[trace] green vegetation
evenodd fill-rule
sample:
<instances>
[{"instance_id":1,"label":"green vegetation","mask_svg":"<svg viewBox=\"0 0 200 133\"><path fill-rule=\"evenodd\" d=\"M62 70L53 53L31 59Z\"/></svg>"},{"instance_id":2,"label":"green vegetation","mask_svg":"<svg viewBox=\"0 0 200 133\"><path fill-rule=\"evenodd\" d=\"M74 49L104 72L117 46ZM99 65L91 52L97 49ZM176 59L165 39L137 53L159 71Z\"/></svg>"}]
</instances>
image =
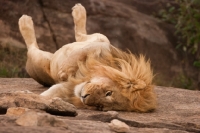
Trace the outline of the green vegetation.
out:
<instances>
[{"instance_id":1,"label":"green vegetation","mask_svg":"<svg viewBox=\"0 0 200 133\"><path fill-rule=\"evenodd\" d=\"M26 50L24 49L15 48L11 49L7 47L7 48L2 47L0 43L0 77L8 78L13 77L28 77L28 75L25 70L26 54Z\"/></svg>"},{"instance_id":2,"label":"green vegetation","mask_svg":"<svg viewBox=\"0 0 200 133\"><path fill-rule=\"evenodd\" d=\"M191 78L190 78L183 74L179 74L175 79L174 81L176 82L172 83L177 87L179 88L190 89L192 89L190 90L194 89L193 83Z\"/></svg>"},{"instance_id":3,"label":"green vegetation","mask_svg":"<svg viewBox=\"0 0 200 133\"><path fill-rule=\"evenodd\" d=\"M164 9L159 12L159 16L162 20L175 25L176 31L175 33L177 34L179 38L179 42L178 43L177 48L181 48L185 53L190 54L193 56L194 60L193 65L196 67L200 68L200 0L175 0L176 4L173 6L170 4L167 5L167 9Z\"/></svg>"},{"instance_id":4,"label":"green vegetation","mask_svg":"<svg viewBox=\"0 0 200 133\"><path fill-rule=\"evenodd\" d=\"M174 1L167 4L165 9L160 10L158 14L156 14L157 17L166 22L170 24L173 24L176 30L175 33L178 38L178 40L176 48L182 50L184 54L185 58L184 57L183 63L189 63L189 65L196 67L197 70L200 70L200 0L174 0ZM188 89L195 89L194 80L187 75L187 72L185 72L181 74L176 76L172 81L173 86Z\"/></svg>"}]
</instances>

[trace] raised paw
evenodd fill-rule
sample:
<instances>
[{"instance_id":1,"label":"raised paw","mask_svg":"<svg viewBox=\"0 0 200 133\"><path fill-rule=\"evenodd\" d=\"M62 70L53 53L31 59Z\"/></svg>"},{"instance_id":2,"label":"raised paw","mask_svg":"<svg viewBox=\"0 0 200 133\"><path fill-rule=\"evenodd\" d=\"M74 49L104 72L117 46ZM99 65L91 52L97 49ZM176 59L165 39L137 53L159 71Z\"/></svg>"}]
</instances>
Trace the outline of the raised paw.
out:
<instances>
[{"instance_id":1,"label":"raised paw","mask_svg":"<svg viewBox=\"0 0 200 133\"><path fill-rule=\"evenodd\" d=\"M72 15L74 19L74 21L75 23L81 20L86 20L86 11L84 7L79 3L77 4L72 8L73 12L72 10Z\"/></svg>"},{"instance_id":2,"label":"raised paw","mask_svg":"<svg viewBox=\"0 0 200 133\"><path fill-rule=\"evenodd\" d=\"M36 43L35 33L32 19L30 16L24 15L19 19L18 23L20 31L27 45L28 46L34 43Z\"/></svg>"},{"instance_id":3,"label":"raised paw","mask_svg":"<svg viewBox=\"0 0 200 133\"><path fill-rule=\"evenodd\" d=\"M19 22L18 22L20 30L25 30L29 29L29 30L33 29L33 22L31 17L26 15L23 15L19 20Z\"/></svg>"}]
</instances>

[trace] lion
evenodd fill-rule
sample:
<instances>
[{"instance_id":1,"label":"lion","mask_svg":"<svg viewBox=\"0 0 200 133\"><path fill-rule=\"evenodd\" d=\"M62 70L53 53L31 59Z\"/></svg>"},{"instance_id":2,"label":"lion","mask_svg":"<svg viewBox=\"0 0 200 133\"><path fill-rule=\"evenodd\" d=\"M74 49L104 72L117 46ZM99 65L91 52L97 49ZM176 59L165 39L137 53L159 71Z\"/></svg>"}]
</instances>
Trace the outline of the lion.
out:
<instances>
[{"instance_id":1,"label":"lion","mask_svg":"<svg viewBox=\"0 0 200 133\"><path fill-rule=\"evenodd\" d=\"M99 33L87 35L86 28L86 9L80 4L76 4L72 9L72 14L75 26L75 36L76 42L70 43L63 46L54 53L47 52L40 50L37 44L32 18L30 16L24 15L19 19L19 29L25 41L28 50L27 57L26 70L31 77L39 83L45 86L52 86L48 89L39 95L52 99L58 97L74 105L78 108L98 109L104 111L114 110L119 111L125 111L148 112L154 110L156 107L156 96L152 82L154 76L151 67L150 61L145 59L144 55L136 56L129 51L125 52L111 45L107 37Z\"/></svg>"}]
</instances>

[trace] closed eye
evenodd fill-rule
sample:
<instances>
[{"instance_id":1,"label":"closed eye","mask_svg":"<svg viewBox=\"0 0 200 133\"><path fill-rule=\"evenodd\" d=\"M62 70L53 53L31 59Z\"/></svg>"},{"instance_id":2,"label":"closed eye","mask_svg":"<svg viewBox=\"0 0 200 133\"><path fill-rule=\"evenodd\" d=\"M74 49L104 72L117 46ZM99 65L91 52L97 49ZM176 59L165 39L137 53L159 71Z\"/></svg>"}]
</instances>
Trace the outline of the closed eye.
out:
<instances>
[{"instance_id":1,"label":"closed eye","mask_svg":"<svg viewBox=\"0 0 200 133\"><path fill-rule=\"evenodd\" d=\"M106 97L109 96L111 96L113 92L111 91L107 91L106 93Z\"/></svg>"}]
</instances>

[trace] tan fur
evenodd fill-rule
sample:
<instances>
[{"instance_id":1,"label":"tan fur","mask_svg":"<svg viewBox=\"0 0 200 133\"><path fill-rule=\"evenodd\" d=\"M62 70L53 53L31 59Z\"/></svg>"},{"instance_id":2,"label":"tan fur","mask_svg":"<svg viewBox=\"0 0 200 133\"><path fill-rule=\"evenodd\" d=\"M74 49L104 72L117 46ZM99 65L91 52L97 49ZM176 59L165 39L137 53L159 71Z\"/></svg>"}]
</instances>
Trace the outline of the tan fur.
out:
<instances>
[{"instance_id":1,"label":"tan fur","mask_svg":"<svg viewBox=\"0 0 200 133\"><path fill-rule=\"evenodd\" d=\"M86 21L86 12L84 7L80 4L76 4L73 8L72 17L73 15L75 26L75 32L76 42L65 45L53 54L39 50L35 36L33 24L31 17L24 15L19 19L19 27L28 49L27 71L32 78L44 85L54 85L40 95L50 98L59 97L73 104L78 107L94 108L94 107L100 110L116 110L133 111L146 112L156 108L156 97L152 86L153 73L150 66L150 62L145 60L144 56L141 55L138 57L129 52L124 52L111 45L108 39L104 35L97 33L88 36L85 29Z\"/></svg>"}]
</instances>

